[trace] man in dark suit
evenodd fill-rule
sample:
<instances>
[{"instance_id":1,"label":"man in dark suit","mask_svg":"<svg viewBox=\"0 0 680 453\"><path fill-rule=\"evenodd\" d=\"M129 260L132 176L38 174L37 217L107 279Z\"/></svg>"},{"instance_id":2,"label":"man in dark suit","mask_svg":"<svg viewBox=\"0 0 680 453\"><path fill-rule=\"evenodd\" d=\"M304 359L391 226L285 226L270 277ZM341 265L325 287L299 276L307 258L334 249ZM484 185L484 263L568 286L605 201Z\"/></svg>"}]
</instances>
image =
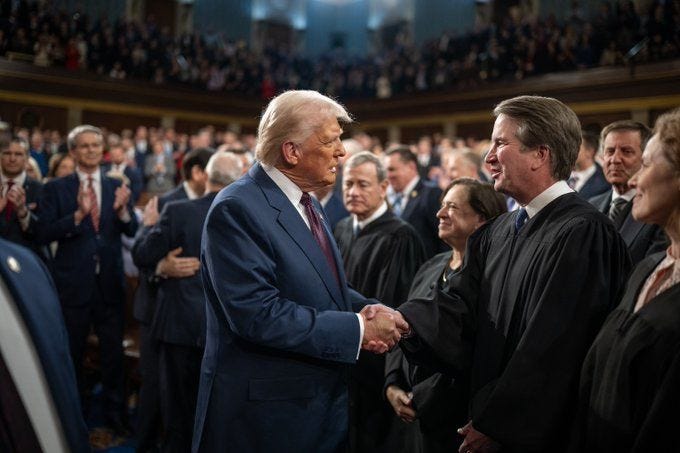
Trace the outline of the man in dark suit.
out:
<instances>
[{"instance_id":1,"label":"man in dark suit","mask_svg":"<svg viewBox=\"0 0 680 453\"><path fill-rule=\"evenodd\" d=\"M594 159L599 147L599 138L596 134L586 131L582 131L582 140L574 168L567 182L582 198L587 200L593 197L601 194L609 190L610 186L606 179L603 171L601 167Z\"/></svg>"},{"instance_id":2,"label":"man in dark suit","mask_svg":"<svg viewBox=\"0 0 680 453\"><path fill-rule=\"evenodd\" d=\"M0 451L7 452L43 451L48 452L89 452L87 429L81 412L75 376L69 353L68 338L54 285L43 263L27 249L0 238Z\"/></svg>"},{"instance_id":3,"label":"man in dark suit","mask_svg":"<svg viewBox=\"0 0 680 453\"><path fill-rule=\"evenodd\" d=\"M88 334L93 325L99 341L100 359L106 422L117 433L126 435L123 387L123 336L124 302L121 233L132 238L138 225L130 200L130 190L117 180L103 175L100 168L103 151L103 137L100 129L89 125L82 125L73 129L68 136L69 150L77 164L76 173L50 181L45 186L39 209L38 237L43 245L57 240L57 249L53 262L52 270L61 303L70 342L71 353L82 390L82 362Z\"/></svg>"},{"instance_id":4,"label":"man in dark suit","mask_svg":"<svg viewBox=\"0 0 680 453\"><path fill-rule=\"evenodd\" d=\"M387 195L389 201L395 214L413 226L418 233L425 247L426 255L428 259L436 254L445 250L446 246L438 237L438 223L436 214L440 207L439 202L441 195L441 189L429 182L424 181L419 177L416 157L408 147L401 146L387 151L386 160L387 177L390 184Z\"/></svg>"},{"instance_id":5,"label":"man in dark suit","mask_svg":"<svg viewBox=\"0 0 680 453\"><path fill-rule=\"evenodd\" d=\"M137 203L141 194L143 187L143 177L141 171L137 168L130 166L126 161L126 153L122 143L116 143L110 146L109 152L110 162L102 165L103 171L107 176L118 177L125 176L121 179L127 179L126 183L131 191L131 198L133 205Z\"/></svg>"},{"instance_id":6,"label":"man in dark suit","mask_svg":"<svg viewBox=\"0 0 680 453\"><path fill-rule=\"evenodd\" d=\"M438 153L433 149L432 138L426 135L420 137L415 148L415 152L417 159L418 167L418 171L420 178L427 181L432 179L430 176L432 169L441 165L441 159Z\"/></svg>"},{"instance_id":7,"label":"man in dark suit","mask_svg":"<svg viewBox=\"0 0 680 453\"><path fill-rule=\"evenodd\" d=\"M0 181L1 185L0 200L0 236L11 241L29 248L43 258L47 258L43 248L39 247L35 240L35 227L37 219L35 212L42 188L41 183L27 176L25 170L28 157L28 146L22 138L13 138L9 141L0 141Z\"/></svg>"},{"instance_id":8,"label":"man in dark suit","mask_svg":"<svg viewBox=\"0 0 680 453\"><path fill-rule=\"evenodd\" d=\"M334 190L334 186L328 186L314 192L314 195L322 206L328 223L333 232L338 222L348 216L349 214L344 205L342 199L338 197Z\"/></svg>"},{"instance_id":9,"label":"man in dark suit","mask_svg":"<svg viewBox=\"0 0 680 453\"><path fill-rule=\"evenodd\" d=\"M665 250L668 244L668 240L660 226L638 222L634 219L631 212L636 189L629 186L629 180L640 168L642 161L642 152L651 135L651 131L645 125L638 122L627 120L621 120L605 126L601 133L602 151L604 162L604 172L607 182L612 186L609 190L589 200L597 209L608 215L614 223L627 245L633 264L636 264L648 255Z\"/></svg>"},{"instance_id":10,"label":"man in dark suit","mask_svg":"<svg viewBox=\"0 0 680 453\"><path fill-rule=\"evenodd\" d=\"M165 452L185 452L190 450L201 362L205 343L205 297L200 275L196 274L182 278L162 278L158 286L156 311L153 317L153 334L159 343L160 395L162 417L165 434L161 449ZM212 156L206 168L208 176L205 195L195 200L180 200L165 204L159 222L135 244L137 261L141 266L152 267L169 253L181 246L183 256L199 256L204 219L213 200L218 192L241 176L243 165L240 158L229 152L221 152Z\"/></svg>"},{"instance_id":11,"label":"man in dark suit","mask_svg":"<svg viewBox=\"0 0 680 453\"><path fill-rule=\"evenodd\" d=\"M198 253L192 256L179 256L182 252L181 248L171 250L163 259L149 266L143 266L136 246L159 220L159 211L169 202L188 199L195 200L204 194L207 177L205 170L208 161L214 152L209 148L200 148L185 154L182 168L183 182L175 188L159 197L153 197L145 206L143 218L143 227L138 230L132 252L133 259L139 270L139 283L134 296L133 315L140 325L140 358L139 367L142 378L138 407L136 436L137 440L137 450L142 453L154 449L159 441L160 424L159 364L158 343L152 334L152 321L156 308L156 295L160 275L175 278L182 278L194 276L199 269Z\"/></svg>"},{"instance_id":12,"label":"man in dark suit","mask_svg":"<svg viewBox=\"0 0 680 453\"><path fill-rule=\"evenodd\" d=\"M207 302L207 335L198 396L193 443L193 452L337 452L346 448L348 435L348 365L355 363L361 346L383 351L396 342L406 325L394 323L394 312L368 320L359 312L369 301L348 287L339 254L327 225L319 213L321 207L310 197L309 192L334 183L338 158L344 155L339 121L352 121L345 109L334 101L314 91L293 91L284 92L270 102L260 121L256 154L259 162L243 177L219 193L213 202L205 222L201 254L201 270Z\"/></svg>"}]
</instances>

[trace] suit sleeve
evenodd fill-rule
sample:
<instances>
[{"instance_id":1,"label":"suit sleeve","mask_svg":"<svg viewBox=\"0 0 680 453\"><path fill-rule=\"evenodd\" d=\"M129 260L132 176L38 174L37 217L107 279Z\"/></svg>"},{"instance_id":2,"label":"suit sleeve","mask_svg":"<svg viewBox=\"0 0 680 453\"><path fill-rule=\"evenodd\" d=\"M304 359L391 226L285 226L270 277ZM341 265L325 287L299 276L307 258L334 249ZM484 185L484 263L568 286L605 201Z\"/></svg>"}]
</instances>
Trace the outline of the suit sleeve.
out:
<instances>
[{"instance_id":1,"label":"suit sleeve","mask_svg":"<svg viewBox=\"0 0 680 453\"><path fill-rule=\"evenodd\" d=\"M240 200L226 199L211 209L205 224L202 248L203 279L205 283L209 301L215 311L222 312L229 325L230 330L243 339L261 346L339 362L352 363L356 361L360 338L359 321L355 313L332 310L321 311L303 301L290 300L282 295L277 285L285 283L290 286L291 282L277 282L280 278L276 260L277 251L271 240L272 228L253 215L253 208L244 206ZM284 266L297 266L293 261ZM303 280L298 285L307 285ZM310 294L311 298L320 294Z\"/></svg>"},{"instance_id":2,"label":"suit sleeve","mask_svg":"<svg viewBox=\"0 0 680 453\"><path fill-rule=\"evenodd\" d=\"M135 242L133 249L133 258L136 265L143 268L154 268L161 259L172 249L171 240L172 224L171 220L173 208L171 204L166 204L163 209L158 223L152 227L146 234L141 234Z\"/></svg>"},{"instance_id":3,"label":"suit sleeve","mask_svg":"<svg viewBox=\"0 0 680 453\"><path fill-rule=\"evenodd\" d=\"M80 235L84 231L85 219L76 226L74 216L77 206L75 198L72 203L59 196L65 192L63 189L52 182L47 183L43 191L43 195L39 203L37 234L38 242L43 245L65 238Z\"/></svg>"}]
</instances>

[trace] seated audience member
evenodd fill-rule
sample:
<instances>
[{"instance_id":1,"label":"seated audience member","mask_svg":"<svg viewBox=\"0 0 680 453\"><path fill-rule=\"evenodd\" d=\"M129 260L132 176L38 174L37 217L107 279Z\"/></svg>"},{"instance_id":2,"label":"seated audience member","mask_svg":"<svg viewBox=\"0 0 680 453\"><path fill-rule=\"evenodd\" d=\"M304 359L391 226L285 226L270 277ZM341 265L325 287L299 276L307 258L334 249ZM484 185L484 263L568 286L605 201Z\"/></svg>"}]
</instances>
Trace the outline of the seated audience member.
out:
<instances>
[{"instance_id":1,"label":"seated audience member","mask_svg":"<svg viewBox=\"0 0 680 453\"><path fill-rule=\"evenodd\" d=\"M175 186L174 179L176 171L174 162L170 154L166 153L162 140L156 140L152 145L152 153L146 157L144 171L147 181L146 190L153 194L162 194L170 190Z\"/></svg>"},{"instance_id":2,"label":"seated audience member","mask_svg":"<svg viewBox=\"0 0 680 453\"><path fill-rule=\"evenodd\" d=\"M405 301L413 278L418 268L426 259L422 243L413 227L398 217L390 210L386 201L387 180L385 170L378 157L366 151L354 155L343 164L343 185L345 207L352 215L338 222L334 235L341 254L348 283L366 297L375 298L392 307L396 307ZM352 368L350 375L351 421L357 444L356 451L369 451L385 449L391 419L389 406L382 397L382 392L385 361L384 357L368 352L361 352L356 366Z\"/></svg>"},{"instance_id":3,"label":"seated audience member","mask_svg":"<svg viewBox=\"0 0 680 453\"><path fill-rule=\"evenodd\" d=\"M680 142L680 108L658 117L652 137L645 148L641 168L629 182L636 191L633 201L632 214L637 221L658 225L664 229L671 242L667 250L647 257L638 264L629 280L620 305L610 314L586 357L581 377L580 392L580 414L576 417L577 425L574 452L680 452L680 438L677 434L677 422L680 416Z\"/></svg>"},{"instance_id":4,"label":"seated audience member","mask_svg":"<svg viewBox=\"0 0 680 453\"><path fill-rule=\"evenodd\" d=\"M70 154L66 153L59 153L52 156L49 163L49 169L47 179L48 180L65 176L72 174L75 170L75 162L73 158Z\"/></svg>"},{"instance_id":5,"label":"seated audience member","mask_svg":"<svg viewBox=\"0 0 680 453\"><path fill-rule=\"evenodd\" d=\"M0 452L50 452L60 453L89 451L87 429L81 411L73 365L70 358L68 338L54 285L43 263L24 248L0 238Z\"/></svg>"},{"instance_id":6,"label":"seated audience member","mask_svg":"<svg viewBox=\"0 0 680 453\"><path fill-rule=\"evenodd\" d=\"M661 227L653 224L645 224L634 219L632 213L633 199L637 190L629 185L629 180L640 168L642 161L642 152L651 134L648 127L638 122L627 120L612 123L604 127L601 133L601 145L604 162L604 170L607 181L611 186L609 190L589 200L596 208L609 216L626 243L634 265L641 261L646 256L664 250L668 246L668 241Z\"/></svg>"},{"instance_id":7,"label":"seated audience member","mask_svg":"<svg viewBox=\"0 0 680 453\"><path fill-rule=\"evenodd\" d=\"M396 444L403 453L417 452L428 453L453 451L457 437L456 428L465 424L467 415L467 379L454 379L444 374L432 371L429 367L412 364L408 362L399 348L389 353L386 360L384 391L386 397L400 421L396 421L394 433ZM439 221L439 236L452 250L438 254L420 267L413 281L408 299L433 297L462 265L468 237L487 221L507 211L504 196L494 191L493 186L468 178L460 178L453 181L443 193L441 208L437 214Z\"/></svg>"},{"instance_id":8,"label":"seated audience member","mask_svg":"<svg viewBox=\"0 0 680 453\"><path fill-rule=\"evenodd\" d=\"M602 167L594 160L599 147L599 137L592 132L582 131L582 140L576 162L571 174L567 182L581 197L587 200L608 191L610 187L606 179Z\"/></svg>"},{"instance_id":9,"label":"seated audience member","mask_svg":"<svg viewBox=\"0 0 680 453\"><path fill-rule=\"evenodd\" d=\"M0 141L0 236L11 241L29 248L42 257L47 258L35 240L35 227L37 220L35 213L42 189L41 183L27 176L25 169L28 156L28 147L25 141L19 138L14 138L8 141Z\"/></svg>"},{"instance_id":10,"label":"seated audience member","mask_svg":"<svg viewBox=\"0 0 680 453\"><path fill-rule=\"evenodd\" d=\"M205 308L206 302L200 273L181 278L164 278L159 282L156 309L153 318L154 333L159 346L159 362L160 378L159 383L160 403L164 433L161 451L190 452L201 362L205 343ZM207 165L206 170L208 177L205 194L200 198L193 200L178 200L166 204L161 213L159 222L145 235L140 238L135 245L136 262L145 268L153 267L171 251L181 247L184 256L199 256L202 230L207 212L218 192L241 176L243 165L240 157L230 152L221 152L213 155Z\"/></svg>"},{"instance_id":11,"label":"seated audience member","mask_svg":"<svg viewBox=\"0 0 680 453\"><path fill-rule=\"evenodd\" d=\"M385 166L389 183L387 198L394 214L412 225L418 233L425 247L426 258L430 258L446 248L445 244L438 239L436 213L439 208L439 202L441 191L437 186L420 178L418 173L417 158L408 147L400 146L387 151L385 159Z\"/></svg>"},{"instance_id":12,"label":"seated audience member","mask_svg":"<svg viewBox=\"0 0 680 453\"><path fill-rule=\"evenodd\" d=\"M77 162L76 173L52 180L45 185L38 209L38 237L42 245L57 241L57 249L52 264L52 273L58 292L69 337L71 354L81 390L84 390L82 371L86 342L92 326L98 337L106 424L118 434L127 434L123 380L123 339L124 301L121 234L133 237L137 227L137 221L130 202L130 190L118 181L103 175L100 166L103 154L103 135L100 129L89 125L82 125L72 129L68 136L70 152Z\"/></svg>"}]
</instances>

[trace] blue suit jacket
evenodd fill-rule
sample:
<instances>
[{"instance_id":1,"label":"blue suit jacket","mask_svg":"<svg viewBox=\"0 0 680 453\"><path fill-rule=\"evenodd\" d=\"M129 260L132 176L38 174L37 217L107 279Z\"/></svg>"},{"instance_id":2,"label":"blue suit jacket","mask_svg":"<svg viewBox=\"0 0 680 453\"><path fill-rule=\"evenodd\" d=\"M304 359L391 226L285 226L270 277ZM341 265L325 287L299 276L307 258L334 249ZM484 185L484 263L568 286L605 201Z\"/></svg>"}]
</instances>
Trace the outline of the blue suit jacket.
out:
<instances>
[{"instance_id":1,"label":"blue suit jacket","mask_svg":"<svg viewBox=\"0 0 680 453\"><path fill-rule=\"evenodd\" d=\"M107 304L122 304L124 299L123 290L123 277L121 233L133 237L137 227L137 221L131 203L128 207L131 220L126 223L121 222L113 208L115 190L121 183L114 179L102 176L101 181L102 192L101 199L99 233L95 232L90 216L83 219L79 225L74 224L74 214L77 209L77 195L79 187L79 177L76 173L50 181L44 186L43 197L39 205L39 218L38 235L41 242L47 244L53 241L58 241L58 248L52 264L53 275L62 303L67 306L87 306L96 285L95 271L98 262L102 296Z\"/></svg>"},{"instance_id":2,"label":"blue suit jacket","mask_svg":"<svg viewBox=\"0 0 680 453\"><path fill-rule=\"evenodd\" d=\"M668 240L663 230L660 226L651 224L645 224L634 219L632 215L632 208L633 202L629 201L626 205L622 214L623 220L617 227L628 248L633 265L634 266L647 256L665 250L668 245ZM592 198L588 201L602 212L608 214L610 208L612 193L611 186L608 191L598 196Z\"/></svg>"},{"instance_id":3,"label":"blue suit jacket","mask_svg":"<svg viewBox=\"0 0 680 453\"><path fill-rule=\"evenodd\" d=\"M160 279L157 296L158 301L153 319L153 331L155 337L164 342L188 346L201 347L205 345L205 297L200 272L191 277ZM194 200L184 200L167 203L162 212L159 222L135 244L137 261L142 267L153 267L170 251L178 247L183 247L182 256L200 256L201 237L204 220L217 193L213 193Z\"/></svg>"},{"instance_id":4,"label":"blue suit jacket","mask_svg":"<svg viewBox=\"0 0 680 453\"><path fill-rule=\"evenodd\" d=\"M142 226L137 232L131 253L133 260L139 271L139 283L134 295L133 312L134 318L144 324L151 324L153 316L156 310L156 304L157 282L155 276L155 269L157 262L150 266L143 266L142 262L144 259L142 255L138 253L137 246L150 231L151 227ZM182 183L174 189L159 197L157 209L161 212L165 204L171 201L182 200L187 199L187 194Z\"/></svg>"},{"instance_id":5,"label":"blue suit jacket","mask_svg":"<svg viewBox=\"0 0 680 453\"><path fill-rule=\"evenodd\" d=\"M450 248L438 238L438 221L436 214L440 208L440 199L442 192L437 186L433 184L420 179L409 195L409 199L402 213L401 218L412 225L422 240L424 245L427 259Z\"/></svg>"},{"instance_id":6,"label":"blue suit jacket","mask_svg":"<svg viewBox=\"0 0 680 453\"><path fill-rule=\"evenodd\" d=\"M577 193L583 199L587 200L610 190L611 188L604 175L602 168L599 164L595 163L596 171L591 177L587 179L585 183Z\"/></svg>"},{"instance_id":7,"label":"blue suit jacket","mask_svg":"<svg viewBox=\"0 0 680 453\"><path fill-rule=\"evenodd\" d=\"M0 275L7 286L25 323L39 357L61 424L66 440L72 452L85 452L90 451L88 443L88 432L82 415L74 371L69 352L68 338L54 286L43 263L27 249L0 238ZM8 267L8 257L16 259L20 267L19 272Z\"/></svg>"},{"instance_id":8,"label":"blue suit jacket","mask_svg":"<svg viewBox=\"0 0 680 453\"><path fill-rule=\"evenodd\" d=\"M212 452L335 452L347 442L348 420L347 374L349 364L355 363L359 345L359 321L353 311L359 311L368 301L347 286L340 257L327 225L325 229L333 250L340 281L336 280L319 246L297 210L257 163L248 174L219 193L210 209L205 224L201 255L202 273L207 299L207 335L197 404L193 451Z\"/></svg>"}]
</instances>

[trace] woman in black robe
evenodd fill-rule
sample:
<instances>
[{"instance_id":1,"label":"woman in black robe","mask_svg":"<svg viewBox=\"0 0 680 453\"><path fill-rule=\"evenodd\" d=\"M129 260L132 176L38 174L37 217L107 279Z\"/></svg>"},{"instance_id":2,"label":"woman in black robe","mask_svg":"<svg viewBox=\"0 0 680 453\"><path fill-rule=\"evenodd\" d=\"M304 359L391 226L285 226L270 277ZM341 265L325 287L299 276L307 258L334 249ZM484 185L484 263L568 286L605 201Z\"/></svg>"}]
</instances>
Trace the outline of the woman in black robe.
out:
<instances>
[{"instance_id":1,"label":"woman in black robe","mask_svg":"<svg viewBox=\"0 0 680 453\"><path fill-rule=\"evenodd\" d=\"M672 244L666 251L652 255L639 263L628 282L625 294L618 308L610 314L587 355L582 372L580 390L580 407L572 451L582 452L680 452L680 436L677 432L680 415L680 108L659 117L653 136L644 150L642 168L631 180L632 186L637 188L632 211L635 219L641 222L662 225Z\"/></svg>"},{"instance_id":2,"label":"woman in black robe","mask_svg":"<svg viewBox=\"0 0 680 453\"><path fill-rule=\"evenodd\" d=\"M393 444L402 452L421 452L426 453L454 451L457 436L456 429L467 421L467 385L441 373L434 372L426 367L413 365L408 362L399 348L387 355L386 370L385 395L400 420L395 420ZM453 250L438 254L422 265L413 280L408 299L433 297L434 293L462 264L468 237L484 223L507 210L504 197L494 190L492 186L469 178L460 178L453 181L443 193L441 207L437 214L439 221L438 237L449 245Z\"/></svg>"}]
</instances>

